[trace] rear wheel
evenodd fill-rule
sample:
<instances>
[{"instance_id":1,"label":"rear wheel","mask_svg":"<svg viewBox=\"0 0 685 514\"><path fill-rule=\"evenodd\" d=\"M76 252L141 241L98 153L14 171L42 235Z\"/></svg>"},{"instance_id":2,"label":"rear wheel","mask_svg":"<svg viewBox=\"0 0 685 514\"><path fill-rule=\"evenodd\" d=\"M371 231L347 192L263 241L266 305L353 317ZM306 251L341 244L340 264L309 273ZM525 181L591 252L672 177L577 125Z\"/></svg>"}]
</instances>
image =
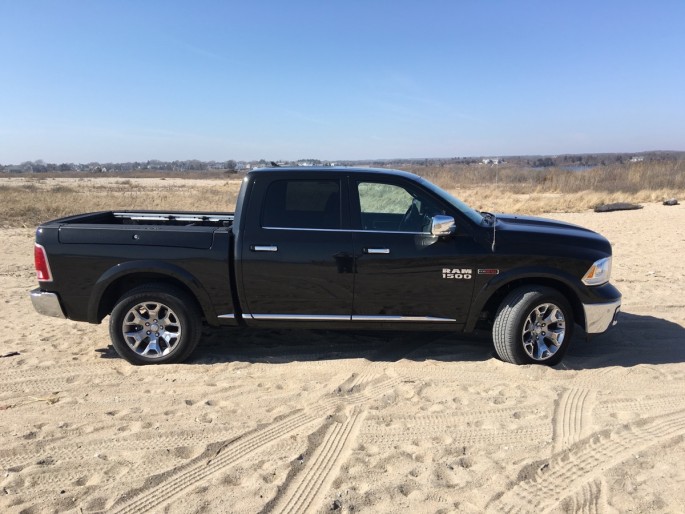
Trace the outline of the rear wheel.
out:
<instances>
[{"instance_id":1,"label":"rear wheel","mask_svg":"<svg viewBox=\"0 0 685 514\"><path fill-rule=\"evenodd\" d=\"M124 295L116 304L111 314L109 327L110 335L114 348L121 357L135 365L180 362L188 358L197 345L201 334L201 316L194 299L178 289L162 284L149 284L135 288Z\"/></svg>"},{"instance_id":2,"label":"rear wheel","mask_svg":"<svg viewBox=\"0 0 685 514\"><path fill-rule=\"evenodd\" d=\"M497 312L493 328L493 341L497 355L504 361L516 364L537 364L554 365L561 361L570 344L574 323L572 310L567 300L555 289L539 286L529 286L514 290L505 297Z\"/></svg>"}]
</instances>

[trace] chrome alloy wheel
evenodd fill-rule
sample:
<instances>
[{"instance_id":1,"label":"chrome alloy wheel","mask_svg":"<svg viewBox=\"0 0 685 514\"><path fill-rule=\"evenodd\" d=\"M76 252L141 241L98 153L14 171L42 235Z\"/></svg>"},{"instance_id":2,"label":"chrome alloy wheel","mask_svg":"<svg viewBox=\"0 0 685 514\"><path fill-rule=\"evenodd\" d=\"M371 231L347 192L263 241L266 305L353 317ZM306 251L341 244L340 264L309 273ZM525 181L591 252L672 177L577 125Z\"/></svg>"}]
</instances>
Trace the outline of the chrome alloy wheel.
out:
<instances>
[{"instance_id":1,"label":"chrome alloy wheel","mask_svg":"<svg viewBox=\"0 0 685 514\"><path fill-rule=\"evenodd\" d=\"M136 305L127 312L122 323L122 333L127 344L137 354L153 359L168 355L178 343L182 335L180 320L170 307L158 302L144 302Z\"/></svg>"},{"instance_id":2,"label":"chrome alloy wheel","mask_svg":"<svg viewBox=\"0 0 685 514\"><path fill-rule=\"evenodd\" d=\"M528 356L537 361L544 361L549 359L559 350L563 343L566 332L566 325L564 315L562 311L557 305L550 303L544 303L534 308L527 316L523 326L522 337L523 347Z\"/></svg>"}]
</instances>

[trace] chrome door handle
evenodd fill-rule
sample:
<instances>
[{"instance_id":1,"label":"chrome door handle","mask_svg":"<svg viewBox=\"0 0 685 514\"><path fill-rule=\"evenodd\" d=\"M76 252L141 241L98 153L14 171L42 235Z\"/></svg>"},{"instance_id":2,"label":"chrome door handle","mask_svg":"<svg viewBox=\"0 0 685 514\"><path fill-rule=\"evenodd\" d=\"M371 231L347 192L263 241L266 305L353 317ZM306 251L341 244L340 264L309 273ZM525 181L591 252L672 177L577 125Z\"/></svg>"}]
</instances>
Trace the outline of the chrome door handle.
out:
<instances>
[{"instance_id":1,"label":"chrome door handle","mask_svg":"<svg viewBox=\"0 0 685 514\"><path fill-rule=\"evenodd\" d=\"M366 248L365 251L368 254L388 254L390 253L390 249L388 248Z\"/></svg>"},{"instance_id":2,"label":"chrome door handle","mask_svg":"<svg viewBox=\"0 0 685 514\"><path fill-rule=\"evenodd\" d=\"M252 250L256 252L277 252L279 248L275 245L252 245Z\"/></svg>"}]
</instances>

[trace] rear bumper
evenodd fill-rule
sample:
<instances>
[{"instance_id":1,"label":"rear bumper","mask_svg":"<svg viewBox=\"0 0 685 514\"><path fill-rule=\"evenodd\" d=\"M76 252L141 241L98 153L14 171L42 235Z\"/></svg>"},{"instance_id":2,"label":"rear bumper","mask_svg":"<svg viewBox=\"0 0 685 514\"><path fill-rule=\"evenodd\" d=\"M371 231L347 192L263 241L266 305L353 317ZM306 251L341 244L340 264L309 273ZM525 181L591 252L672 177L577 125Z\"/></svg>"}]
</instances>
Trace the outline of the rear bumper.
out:
<instances>
[{"instance_id":1,"label":"rear bumper","mask_svg":"<svg viewBox=\"0 0 685 514\"><path fill-rule=\"evenodd\" d=\"M53 317L66 318L58 297L57 294L44 291L38 288L31 291L30 294L31 299L34 309L40 314Z\"/></svg>"},{"instance_id":2,"label":"rear bumper","mask_svg":"<svg viewBox=\"0 0 685 514\"><path fill-rule=\"evenodd\" d=\"M621 298L611 302L592 304L583 304L585 316L585 330L587 334L597 334L605 332L609 328L617 323L617 316L620 310L621 304Z\"/></svg>"}]
</instances>

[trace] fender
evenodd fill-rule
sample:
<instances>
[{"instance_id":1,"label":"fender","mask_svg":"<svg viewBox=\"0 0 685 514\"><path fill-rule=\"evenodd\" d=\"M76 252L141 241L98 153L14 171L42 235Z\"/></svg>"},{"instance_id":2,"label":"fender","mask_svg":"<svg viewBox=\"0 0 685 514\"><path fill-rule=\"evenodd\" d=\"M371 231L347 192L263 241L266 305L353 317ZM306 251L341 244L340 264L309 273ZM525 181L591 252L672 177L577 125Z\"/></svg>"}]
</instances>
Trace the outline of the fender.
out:
<instances>
[{"instance_id":1,"label":"fender","mask_svg":"<svg viewBox=\"0 0 685 514\"><path fill-rule=\"evenodd\" d=\"M561 283L569 290L573 292L576 298L568 298L569 302L573 305L579 297L579 291L582 285L579 278L562 270L550 267L530 266L532 267L520 267L511 269L497 275L486 283L479 291L475 293L471 305L464 330L464 332L472 332L484 307L494 294L502 288L513 282L522 280L530 282L535 282L535 280L549 281L553 281Z\"/></svg>"},{"instance_id":2,"label":"fender","mask_svg":"<svg viewBox=\"0 0 685 514\"><path fill-rule=\"evenodd\" d=\"M146 260L129 261L115 265L103 273L94 285L90 296L88 308L88 318L91 323L99 323L98 313L101 300L109 286L121 278L137 273L152 273L167 276L178 281L188 288L198 301L205 316L209 320L216 320L217 316L207 292L197 279L189 272L179 266L164 261Z\"/></svg>"}]
</instances>

